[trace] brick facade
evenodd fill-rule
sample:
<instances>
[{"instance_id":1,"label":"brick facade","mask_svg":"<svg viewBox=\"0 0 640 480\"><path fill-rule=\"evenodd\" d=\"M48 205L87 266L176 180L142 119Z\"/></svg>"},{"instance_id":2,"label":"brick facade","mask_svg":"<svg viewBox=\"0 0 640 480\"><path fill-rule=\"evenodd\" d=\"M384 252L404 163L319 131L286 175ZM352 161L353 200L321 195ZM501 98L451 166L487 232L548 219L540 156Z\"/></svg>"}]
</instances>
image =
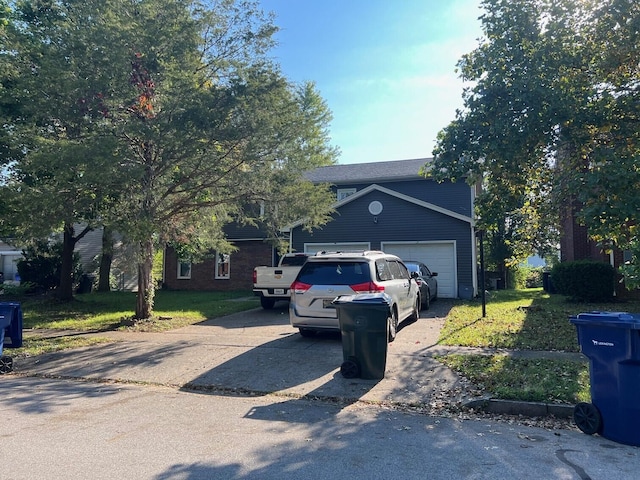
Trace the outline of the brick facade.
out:
<instances>
[{"instance_id":1,"label":"brick facade","mask_svg":"<svg viewBox=\"0 0 640 480\"><path fill-rule=\"evenodd\" d=\"M611 264L614 268L618 269L624 262L624 255L622 251L614 249L613 254L604 251L593 241L588 238L588 232L587 228L578 224L575 217L575 210L567 209L562 218L562 227L560 243L561 253L561 261L593 260L600 261ZM618 274L618 280L615 285L616 297L620 300L636 300L640 299L640 289L629 290L625 287L622 276Z\"/></svg>"},{"instance_id":2,"label":"brick facade","mask_svg":"<svg viewBox=\"0 0 640 480\"><path fill-rule=\"evenodd\" d=\"M178 279L178 261L175 251L169 247L165 250L164 287L171 290L224 291L251 290L253 285L252 278L254 267L260 265L273 265L273 251L272 246L261 240L249 240L243 241L231 242L239 249L230 255L230 275L228 279L215 279L215 258L211 258L199 263L192 263L191 278L187 279Z\"/></svg>"}]
</instances>

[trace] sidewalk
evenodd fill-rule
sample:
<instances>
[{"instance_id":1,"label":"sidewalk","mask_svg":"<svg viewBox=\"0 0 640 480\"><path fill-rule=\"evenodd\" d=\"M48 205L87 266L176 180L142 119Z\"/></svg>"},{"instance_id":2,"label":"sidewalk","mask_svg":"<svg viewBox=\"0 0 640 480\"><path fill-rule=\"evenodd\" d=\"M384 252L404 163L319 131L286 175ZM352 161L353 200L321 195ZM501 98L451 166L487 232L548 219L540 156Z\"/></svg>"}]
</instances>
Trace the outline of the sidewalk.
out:
<instances>
[{"instance_id":1,"label":"sidewalk","mask_svg":"<svg viewBox=\"0 0 640 480\"><path fill-rule=\"evenodd\" d=\"M187 390L245 396L274 395L296 398L316 398L345 403L360 402L413 408L425 413L437 414L466 405L494 413L565 417L573 415L573 407L520 402L495 401L484 397L462 378L432 357L449 353L496 353L492 350L441 346L436 343L450 305L446 300L438 300L417 322L402 326L395 341L389 344L385 374L382 380L345 379L339 372L343 357L340 335L319 335L314 338L303 338L289 325L286 305L267 311L259 309L244 312L161 333L107 332L92 335L112 338L114 342L15 360L14 372L19 375L81 379L96 381L164 385ZM580 354L564 354L557 352L520 352L505 352L520 356L555 357ZM27 331L24 335L59 335L64 332Z\"/></svg>"}]
</instances>

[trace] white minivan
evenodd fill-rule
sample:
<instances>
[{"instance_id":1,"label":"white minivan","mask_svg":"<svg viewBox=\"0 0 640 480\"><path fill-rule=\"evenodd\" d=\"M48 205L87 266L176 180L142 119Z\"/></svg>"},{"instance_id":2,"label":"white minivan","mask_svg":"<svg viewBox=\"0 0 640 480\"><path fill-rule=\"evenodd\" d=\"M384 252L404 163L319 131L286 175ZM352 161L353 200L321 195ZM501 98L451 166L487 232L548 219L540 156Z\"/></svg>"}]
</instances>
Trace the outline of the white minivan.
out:
<instances>
[{"instance_id":1,"label":"white minivan","mask_svg":"<svg viewBox=\"0 0 640 480\"><path fill-rule=\"evenodd\" d=\"M406 319L418 320L421 303L419 286L400 258L380 251L361 251L359 252L321 252L308 258L291 286L291 295L289 309L291 326L299 329L300 334L305 337L314 335L317 331L340 329L337 313L333 300L338 296L365 293L385 293L391 297L388 341L395 339L398 324Z\"/></svg>"}]
</instances>

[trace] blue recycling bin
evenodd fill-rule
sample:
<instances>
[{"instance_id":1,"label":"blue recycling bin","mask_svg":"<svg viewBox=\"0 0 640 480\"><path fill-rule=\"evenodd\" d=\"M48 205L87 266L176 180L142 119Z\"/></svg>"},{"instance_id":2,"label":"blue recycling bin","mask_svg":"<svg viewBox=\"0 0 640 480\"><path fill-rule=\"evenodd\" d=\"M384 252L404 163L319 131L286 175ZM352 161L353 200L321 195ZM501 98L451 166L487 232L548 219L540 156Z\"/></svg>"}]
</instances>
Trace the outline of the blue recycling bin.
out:
<instances>
[{"instance_id":1,"label":"blue recycling bin","mask_svg":"<svg viewBox=\"0 0 640 480\"><path fill-rule=\"evenodd\" d=\"M582 352L590 361L591 403L581 402L575 406L574 417L576 424L584 433L591 434L597 433L604 437L617 442L640 447L640 315L623 312L591 312L579 314L569 320L576 326L579 344Z\"/></svg>"},{"instance_id":2,"label":"blue recycling bin","mask_svg":"<svg viewBox=\"0 0 640 480\"><path fill-rule=\"evenodd\" d=\"M389 323L391 299L389 295L383 293L375 294L342 295L336 298L332 303L336 306L340 327L343 351L343 361L340 370L344 378L383 379L385 374L387 355Z\"/></svg>"},{"instance_id":3,"label":"blue recycling bin","mask_svg":"<svg viewBox=\"0 0 640 480\"><path fill-rule=\"evenodd\" d=\"M12 343L8 344L4 344L4 347L9 348L20 348L23 343L23 316L20 303L16 302L0 302L0 329L2 329L3 340L10 339ZM2 353L3 347L3 341L0 341L0 354Z\"/></svg>"}]
</instances>

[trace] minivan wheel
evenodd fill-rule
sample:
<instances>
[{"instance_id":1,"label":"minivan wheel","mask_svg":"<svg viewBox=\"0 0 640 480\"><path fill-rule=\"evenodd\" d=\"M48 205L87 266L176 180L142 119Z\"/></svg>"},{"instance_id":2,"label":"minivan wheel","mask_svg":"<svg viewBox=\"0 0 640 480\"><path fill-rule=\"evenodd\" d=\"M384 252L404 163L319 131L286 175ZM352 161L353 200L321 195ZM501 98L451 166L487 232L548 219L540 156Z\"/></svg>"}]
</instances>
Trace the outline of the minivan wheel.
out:
<instances>
[{"instance_id":1,"label":"minivan wheel","mask_svg":"<svg viewBox=\"0 0 640 480\"><path fill-rule=\"evenodd\" d=\"M315 336L316 332L313 330L304 328L300 328L299 331L300 335L305 338L310 338Z\"/></svg>"},{"instance_id":2,"label":"minivan wheel","mask_svg":"<svg viewBox=\"0 0 640 480\"><path fill-rule=\"evenodd\" d=\"M392 342L395 340L397 331L398 323L398 319L396 311L393 309L389 318L389 323L388 342Z\"/></svg>"},{"instance_id":3,"label":"minivan wheel","mask_svg":"<svg viewBox=\"0 0 640 480\"><path fill-rule=\"evenodd\" d=\"M420 315L421 299L418 297L416 300L411 316L410 315L409 319L411 322L415 322L419 319Z\"/></svg>"}]
</instances>

